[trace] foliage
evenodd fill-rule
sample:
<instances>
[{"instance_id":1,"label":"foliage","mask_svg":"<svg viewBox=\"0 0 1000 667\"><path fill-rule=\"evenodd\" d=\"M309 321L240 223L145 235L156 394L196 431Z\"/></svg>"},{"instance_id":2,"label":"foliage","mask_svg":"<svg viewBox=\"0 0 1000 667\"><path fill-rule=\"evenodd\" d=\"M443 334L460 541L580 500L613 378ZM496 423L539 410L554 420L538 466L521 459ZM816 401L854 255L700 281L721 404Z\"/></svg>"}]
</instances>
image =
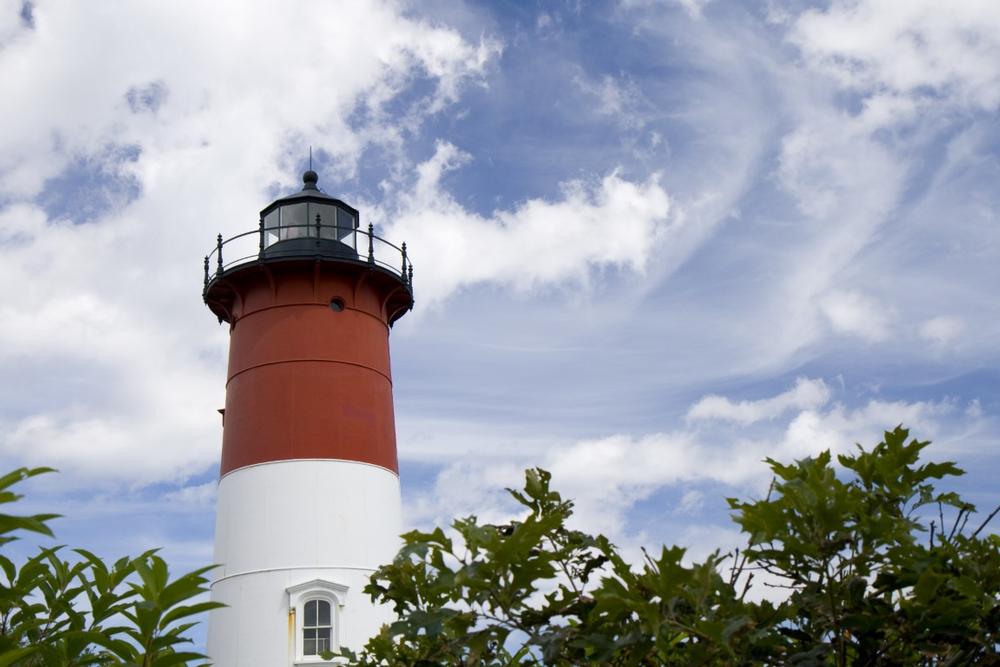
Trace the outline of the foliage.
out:
<instances>
[{"instance_id":1,"label":"foliage","mask_svg":"<svg viewBox=\"0 0 1000 667\"><path fill-rule=\"evenodd\" d=\"M666 547L637 566L629 565L609 540L566 528L573 506L550 488L550 474L540 469L527 470L524 491L509 491L527 515L504 526L480 524L475 516L454 521L452 531L411 532L393 563L377 570L366 590L374 601L392 606L400 620L383 627L358 656L347 650L343 654L361 665L574 665L586 663L614 665L943 665L1000 664L1000 537L981 534L990 517L970 533L966 525L976 509L953 492L937 492L935 481L963 474L953 463L917 464L926 443L908 439L908 432L899 426L871 450L837 458L842 470L838 473L828 452L787 465L768 459L774 478L766 499L728 502L748 542L743 550L724 555L716 551L703 562L688 564L680 547Z\"/></svg>"},{"instance_id":2,"label":"foliage","mask_svg":"<svg viewBox=\"0 0 1000 667\"><path fill-rule=\"evenodd\" d=\"M72 549L73 557L63 559L64 547L43 548L20 566L0 552L3 580L0 584L0 667L21 666L125 665L147 667L169 667L204 658L200 653L179 650L180 645L190 642L183 634L194 625L189 618L219 605L212 602L191 602L207 590L205 574L212 567L200 568L171 581L166 563L152 550L133 558L121 558L110 566L89 551ZM58 515L46 514L23 516L0 514L0 548L16 539L16 531L29 531L52 537L48 522ZM0 503L11 503L22 497L9 489L14 483L48 472L49 468L19 469L0 478Z\"/></svg>"}]
</instances>

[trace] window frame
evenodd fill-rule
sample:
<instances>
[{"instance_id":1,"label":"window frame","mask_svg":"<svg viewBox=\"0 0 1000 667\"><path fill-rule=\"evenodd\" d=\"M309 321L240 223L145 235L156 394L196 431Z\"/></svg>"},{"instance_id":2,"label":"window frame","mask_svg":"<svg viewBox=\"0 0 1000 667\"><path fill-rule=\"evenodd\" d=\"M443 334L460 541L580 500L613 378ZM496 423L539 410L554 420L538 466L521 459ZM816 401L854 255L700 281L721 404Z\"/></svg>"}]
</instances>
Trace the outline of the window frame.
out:
<instances>
[{"instance_id":1,"label":"window frame","mask_svg":"<svg viewBox=\"0 0 1000 667\"><path fill-rule=\"evenodd\" d=\"M294 616L294 648L293 665L330 665L342 663L342 660L324 660L320 655L304 655L304 609L307 602L314 600L325 601L330 604L331 618L331 652L340 649L340 620L348 589L346 585L322 579L315 579L287 588L289 614Z\"/></svg>"}]
</instances>

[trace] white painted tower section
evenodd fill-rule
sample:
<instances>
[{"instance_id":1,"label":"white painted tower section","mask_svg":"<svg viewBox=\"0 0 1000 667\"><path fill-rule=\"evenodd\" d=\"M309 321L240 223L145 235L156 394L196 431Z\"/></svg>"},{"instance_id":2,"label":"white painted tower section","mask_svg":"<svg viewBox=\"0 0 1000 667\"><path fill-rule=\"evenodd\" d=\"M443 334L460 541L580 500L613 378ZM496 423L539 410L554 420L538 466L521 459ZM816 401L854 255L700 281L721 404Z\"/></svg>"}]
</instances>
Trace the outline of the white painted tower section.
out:
<instances>
[{"instance_id":1,"label":"white painted tower section","mask_svg":"<svg viewBox=\"0 0 1000 667\"><path fill-rule=\"evenodd\" d=\"M313 599L330 603L333 648L344 647L358 650L387 622L394 620L390 609L374 605L363 589L375 568L390 562L399 549L402 524L399 480L395 472L370 464L350 461L306 459L262 463L237 469L224 476L219 483L214 563L219 564L212 587L212 598L229 606L210 613L207 650L216 667L268 667L331 664L316 656L303 656L304 604Z\"/></svg>"}]
</instances>

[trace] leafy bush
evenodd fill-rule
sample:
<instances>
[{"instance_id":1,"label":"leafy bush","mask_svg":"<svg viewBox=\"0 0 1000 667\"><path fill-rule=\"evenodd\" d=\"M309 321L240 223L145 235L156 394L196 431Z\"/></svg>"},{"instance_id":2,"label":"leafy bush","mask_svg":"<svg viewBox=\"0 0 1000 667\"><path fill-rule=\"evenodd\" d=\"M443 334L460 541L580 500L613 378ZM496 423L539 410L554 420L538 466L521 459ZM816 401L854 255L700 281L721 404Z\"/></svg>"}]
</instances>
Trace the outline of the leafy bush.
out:
<instances>
[{"instance_id":1,"label":"leafy bush","mask_svg":"<svg viewBox=\"0 0 1000 667\"><path fill-rule=\"evenodd\" d=\"M169 667L201 660L204 656L196 652L179 650L180 646L191 641L183 634L195 624L189 618L220 605L218 603L190 601L207 591L205 574L213 567L204 567L171 580L166 563L152 550L133 558L122 558L110 565L88 551L73 548L74 557L63 559L64 547L42 548L39 553L19 566L0 551L3 580L0 584L0 667L11 665L58 667L85 665L121 665L151 667ZM51 514L24 516L0 514L0 550L16 538L17 531L28 531L53 536L47 523L58 516ZM18 469L0 478L0 504L12 503L22 497L9 489L18 482L52 470L47 468Z\"/></svg>"},{"instance_id":2,"label":"leafy bush","mask_svg":"<svg viewBox=\"0 0 1000 667\"><path fill-rule=\"evenodd\" d=\"M454 522L451 536L441 529L409 532L395 561L377 571L366 589L374 601L393 606L399 620L383 628L358 655L344 650L344 655L361 665L839 665L1000 665L1000 537L982 532L995 511L973 531L967 526L976 509L954 493L935 490L937 480L964 474L952 463L917 464L926 443L911 439L901 426L890 432L870 451L836 457L843 471L835 469L829 452L786 465L768 459L774 478L766 498L747 502L729 499L734 519L746 536L746 547L729 555L716 552L700 563L687 564L682 547L666 547L637 566L627 563L609 539L566 528L573 506L550 488L550 474L540 469L527 470L524 490L509 492L525 510L523 519L501 526L480 524L474 515Z\"/></svg>"}]
</instances>

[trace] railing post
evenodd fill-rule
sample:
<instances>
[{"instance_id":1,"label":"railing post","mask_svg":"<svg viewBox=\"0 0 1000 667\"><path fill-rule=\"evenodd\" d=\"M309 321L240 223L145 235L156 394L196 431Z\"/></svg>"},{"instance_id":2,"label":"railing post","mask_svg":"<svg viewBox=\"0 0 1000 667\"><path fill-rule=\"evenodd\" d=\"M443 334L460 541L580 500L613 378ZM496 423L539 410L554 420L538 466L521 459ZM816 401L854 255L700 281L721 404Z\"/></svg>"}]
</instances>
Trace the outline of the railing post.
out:
<instances>
[{"instance_id":1,"label":"railing post","mask_svg":"<svg viewBox=\"0 0 1000 667\"><path fill-rule=\"evenodd\" d=\"M406 244L404 241L402 244L402 262L401 275L405 281L407 273L407 255Z\"/></svg>"},{"instance_id":2,"label":"railing post","mask_svg":"<svg viewBox=\"0 0 1000 667\"><path fill-rule=\"evenodd\" d=\"M369 222L368 229L369 242L368 245L368 261L370 264L374 264L373 237L373 224Z\"/></svg>"},{"instance_id":3,"label":"railing post","mask_svg":"<svg viewBox=\"0 0 1000 667\"><path fill-rule=\"evenodd\" d=\"M315 218L316 236L316 245L319 246L320 244L321 220L321 216L317 213Z\"/></svg>"},{"instance_id":4,"label":"railing post","mask_svg":"<svg viewBox=\"0 0 1000 667\"><path fill-rule=\"evenodd\" d=\"M408 269L408 277L407 281L412 293L413 279L413 267L411 262Z\"/></svg>"},{"instance_id":5,"label":"railing post","mask_svg":"<svg viewBox=\"0 0 1000 667\"><path fill-rule=\"evenodd\" d=\"M204 284L206 288L209 281L209 256L206 255L204 258Z\"/></svg>"},{"instance_id":6,"label":"railing post","mask_svg":"<svg viewBox=\"0 0 1000 667\"><path fill-rule=\"evenodd\" d=\"M259 250L262 254L265 247L265 235L264 220L261 216L259 223Z\"/></svg>"},{"instance_id":7,"label":"railing post","mask_svg":"<svg viewBox=\"0 0 1000 667\"><path fill-rule=\"evenodd\" d=\"M221 275L223 271L223 256L222 252L223 244L223 238L220 232L217 237L217 274Z\"/></svg>"}]
</instances>

